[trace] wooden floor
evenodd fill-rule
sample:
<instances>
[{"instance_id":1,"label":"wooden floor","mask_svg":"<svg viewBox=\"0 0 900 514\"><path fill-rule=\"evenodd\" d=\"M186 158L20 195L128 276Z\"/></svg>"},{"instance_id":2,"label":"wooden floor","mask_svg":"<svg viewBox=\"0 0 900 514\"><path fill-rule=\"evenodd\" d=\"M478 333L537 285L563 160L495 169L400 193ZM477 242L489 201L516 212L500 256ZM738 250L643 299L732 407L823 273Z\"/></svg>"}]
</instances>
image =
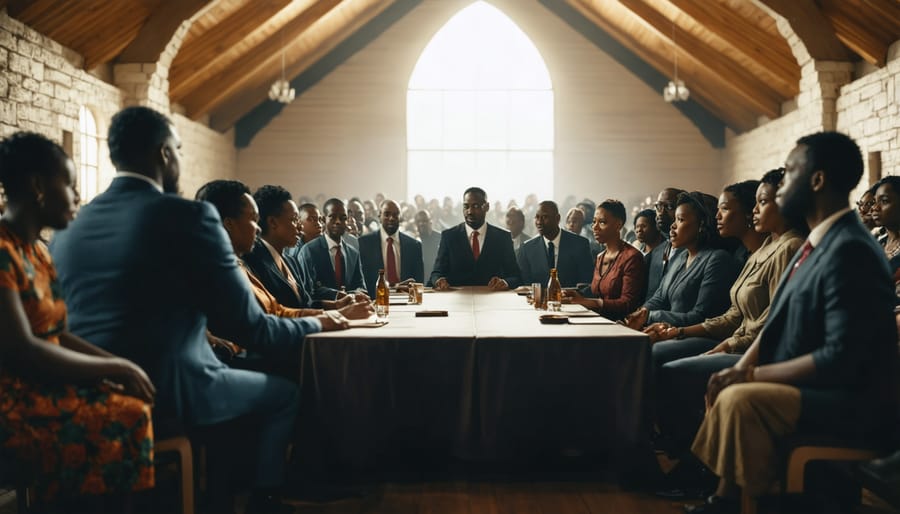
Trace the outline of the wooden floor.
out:
<instances>
[{"instance_id":1,"label":"wooden floor","mask_svg":"<svg viewBox=\"0 0 900 514\"><path fill-rule=\"evenodd\" d=\"M297 504L303 514L521 514L630 514L681 513L681 503L662 500L651 495L623 492L618 486L594 482L569 481L565 482L454 481L418 483L391 483L377 484L365 499L346 500L325 504Z\"/></svg>"}]
</instances>

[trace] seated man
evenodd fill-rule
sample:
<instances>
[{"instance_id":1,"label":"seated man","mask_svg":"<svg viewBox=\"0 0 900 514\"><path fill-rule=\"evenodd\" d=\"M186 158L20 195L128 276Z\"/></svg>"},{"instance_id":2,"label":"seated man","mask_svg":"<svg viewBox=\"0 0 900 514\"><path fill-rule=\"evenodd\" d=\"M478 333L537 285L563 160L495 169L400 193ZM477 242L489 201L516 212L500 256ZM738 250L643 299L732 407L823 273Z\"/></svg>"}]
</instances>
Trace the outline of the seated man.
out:
<instances>
[{"instance_id":1,"label":"seated man","mask_svg":"<svg viewBox=\"0 0 900 514\"><path fill-rule=\"evenodd\" d=\"M423 281L422 244L406 234L399 232L400 217L400 209L398 204L392 200L384 200L381 205L380 218L381 228L358 238L364 278L368 287L368 295L374 299L379 269L384 269L386 278L389 284L394 285L404 280Z\"/></svg>"},{"instance_id":2,"label":"seated man","mask_svg":"<svg viewBox=\"0 0 900 514\"><path fill-rule=\"evenodd\" d=\"M484 222L490 206L485 191L477 187L471 187L465 191L463 198L464 223L444 230L441 235L441 241L431 278L431 282L436 290L445 290L452 286L482 286L486 285L495 290L504 290L517 287L521 282L520 273L509 232Z\"/></svg>"},{"instance_id":3,"label":"seated man","mask_svg":"<svg viewBox=\"0 0 900 514\"><path fill-rule=\"evenodd\" d=\"M655 294L661 283L669 262L674 260L681 248L673 248L669 240L669 235L674 219L678 195L685 192L679 189L670 187L662 190L659 194L655 207L657 228L664 240L645 255L645 267L647 274L645 298L651 298Z\"/></svg>"},{"instance_id":4,"label":"seated man","mask_svg":"<svg viewBox=\"0 0 900 514\"><path fill-rule=\"evenodd\" d=\"M517 256L518 264L521 272L522 282L526 284L535 283L547 284L549 280L549 268L558 268L558 277L562 287L573 287L578 283L587 284L591 282L594 267L588 243L584 238L567 231L561 230L559 224L561 219L557 204L552 201L543 201L538 206L533 220L540 236L529 239L523 244Z\"/></svg>"},{"instance_id":5,"label":"seated man","mask_svg":"<svg viewBox=\"0 0 900 514\"><path fill-rule=\"evenodd\" d=\"M348 215L344 202L337 198L331 198L324 204L325 222L325 234L303 246L299 255L301 265L308 275L312 283L314 300L340 300L347 296L347 291L354 293L359 301L368 300L361 262L358 250L344 241L348 220Z\"/></svg>"},{"instance_id":6,"label":"seated man","mask_svg":"<svg viewBox=\"0 0 900 514\"><path fill-rule=\"evenodd\" d=\"M522 244L530 238L529 234L524 233L525 219L523 211L516 207L510 207L505 216L505 224L510 233L513 244L514 251L518 257L518 255Z\"/></svg>"},{"instance_id":7,"label":"seated man","mask_svg":"<svg viewBox=\"0 0 900 514\"><path fill-rule=\"evenodd\" d=\"M287 257L293 260L297 269L301 268L298 259L301 247L321 235L323 228L323 219L317 207L311 203L303 203L298 207L299 215L299 230L300 234L299 241L292 247L285 250Z\"/></svg>"},{"instance_id":8,"label":"seated man","mask_svg":"<svg viewBox=\"0 0 900 514\"><path fill-rule=\"evenodd\" d=\"M286 257L286 250L295 246L300 238L298 227L300 214L288 191L279 186L266 185L260 188L254 193L253 198L259 210L260 232L251 251L242 257L244 261L267 289L281 305L293 308L312 307L312 298L305 289L300 268L295 261Z\"/></svg>"},{"instance_id":9,"label":"seated man","mask_svg":"<svg viewBox=\"0 0 900 514\"><path fill-rule=\"evenodd\" d=\"M207 326L226 339L241 341L264 354L276 355L294 352L305 336L336 324L329 316L287 319L266 315L255 300L214 208L206 203L185 200L172 193L177 192L180 169L180 141L174 126L164 115L145 107L129 107L116 114L111 121L108 140L110 157L119 172L108 189L83 208L75 222L55 235L51 249L64 295L68 299L71 331L115 354L131 359L143 368L157 387L156 412L175 417L189 428L208 427L241 417L249 417L259 426L255 486L248 512L268 511L279 507L278 491L284 480L285 458L298 406L298 388L286 379L250 371L230 369L217 359L207 341Z\"/></svg>"},{"instance_id":10,"label":"seated man","mask_svg":"<svg viewBox=\"0 0 900 514\"><path fill-rule=\"evenodd\" d=\"M414 219L420 242L422 243L422 249L424 268L424 278L429 280L438 251L441 236L433 228L431 216L427 210L420 210L415 215Z\"/></svg>"},{"instance_id":11,"label":"seated man","mask_svg":"<svg viewBox=\"0 0 900 514\"><path fill-rule=\"evenodd\" d=\"M711 376L707 394L711 406L691 450L721 478L715 495L688 512L737 512L737 496L739 488L752 497L768 492L779 471L777 444L793 433L836 436L874 444L888 435L896 410L894 399L897 330L892 312L895 302L887 262L882 251L849 206L848 197L862 176L863 162L859 147L848 137L832 131L802 137L787 158L785 175L776 199L785 217L804 217L812 230L805 244L789 264L771 304L765 326L737 365Z\"/></svg>"}]
</instances>

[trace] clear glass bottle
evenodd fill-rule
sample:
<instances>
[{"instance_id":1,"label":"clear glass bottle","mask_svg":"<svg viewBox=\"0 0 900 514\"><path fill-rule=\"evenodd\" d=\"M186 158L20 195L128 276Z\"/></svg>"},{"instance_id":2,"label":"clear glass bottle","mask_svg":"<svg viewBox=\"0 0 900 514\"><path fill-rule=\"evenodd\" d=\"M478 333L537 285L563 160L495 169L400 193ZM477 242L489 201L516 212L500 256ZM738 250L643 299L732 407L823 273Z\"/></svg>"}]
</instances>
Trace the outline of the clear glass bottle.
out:
<instances>
[{"instance_id":1,"label":"clear glass bottle","mask_svg":"<svg viewBox=\"0 0 900 514\"><path fill-rule=\"evenodd\" d=\"M377 319L387 319L389 314L390 292L389 286L385 276L385 269L379 269L378 273L378 277L376 285L375 297L375 308Z\"/></svg>"},{"instance_id":2,"label":"clear glass bottle","mask_svg":"<svg viewBox=\"0 0 900 514\"><path fill-rule=\"evenodd\" d=\"M547 286L547 310L553 312L557 312L561 311L562 295L562 290L561 285L558 279L556 267L550 270L550 279Z\"/></svg>"}]
</instances>

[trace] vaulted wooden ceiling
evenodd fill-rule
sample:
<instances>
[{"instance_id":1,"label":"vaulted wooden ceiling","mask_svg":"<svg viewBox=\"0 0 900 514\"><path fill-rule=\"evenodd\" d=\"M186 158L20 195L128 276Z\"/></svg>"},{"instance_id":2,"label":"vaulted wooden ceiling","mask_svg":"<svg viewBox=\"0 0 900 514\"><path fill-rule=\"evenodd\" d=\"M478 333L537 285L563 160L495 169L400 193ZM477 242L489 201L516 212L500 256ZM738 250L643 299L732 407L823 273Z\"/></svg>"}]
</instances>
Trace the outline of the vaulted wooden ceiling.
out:
<instances>
[{"instance_id":1,"label":"vaulted wooden ceiling","mask_svg":"<svg viewBox=\"0 0 900 514\"><path fill-rule=\"evenodd\" d=\"M83 55L86 70L105 63L154 61L183 20L195 19L169 71L171 101L181 105L188 116L197 120L208 115L212 127L225 131L267 100L267 88L282 75L282 47L286 77L298 78L393 4L407 0L0 0L11 16ZM830 60L863 60L880 67L885 64L889 45L900 38L900 3L896 0L560 0L661 74L671 78L677 55L678 73L692 91L691 99L738 133L757 127L759 117L778 118L784 103L799 94L800 68L767 8L787 18L814 58Z\"/></svg>"}]
</instances>

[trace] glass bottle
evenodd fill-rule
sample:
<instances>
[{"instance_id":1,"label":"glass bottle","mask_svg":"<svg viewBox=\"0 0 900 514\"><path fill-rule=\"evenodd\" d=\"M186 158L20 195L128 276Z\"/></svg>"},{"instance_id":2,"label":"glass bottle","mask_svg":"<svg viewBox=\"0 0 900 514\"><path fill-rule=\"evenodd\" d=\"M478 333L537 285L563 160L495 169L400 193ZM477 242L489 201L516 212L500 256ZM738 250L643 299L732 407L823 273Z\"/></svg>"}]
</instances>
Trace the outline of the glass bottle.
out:
<instances>
[{"instance_id":1,"label":"glass bottle","mask_svg":"<svg viewBox=\"0 0 900 514\"><path fill-rule=\"evenodd\" d=\"M555 312L561 311L562 295L562 290L561 285L558 279L556 267L550 270L550 279L547 286L547 307L548 311Z\"/></svg>"},{"instance_id":2,"label":"glass bottle","mask_svg":"<svg viewBox=\"0 0 900 514\"><path fill-rule=\"evenodd\" d=\"M379 269L378 273L378 277L376 285L375 297L375 308L377 319L386 319L389 314L390 292L389 286L385 276L385 269Z\"/></svg>"}]
</instances>

